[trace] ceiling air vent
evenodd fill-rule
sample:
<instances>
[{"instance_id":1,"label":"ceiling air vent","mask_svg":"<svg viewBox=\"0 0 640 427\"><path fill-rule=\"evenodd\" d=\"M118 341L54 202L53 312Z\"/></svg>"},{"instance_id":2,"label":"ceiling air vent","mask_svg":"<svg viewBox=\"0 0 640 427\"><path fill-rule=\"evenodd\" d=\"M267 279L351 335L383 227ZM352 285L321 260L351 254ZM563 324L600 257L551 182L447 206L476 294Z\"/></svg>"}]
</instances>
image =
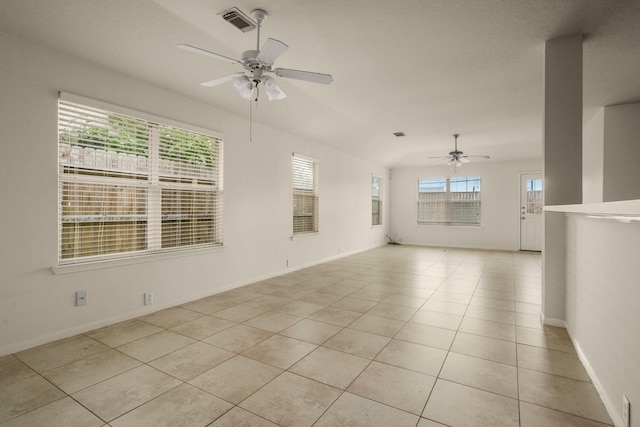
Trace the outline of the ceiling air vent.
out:
<instances>
[{"instance_id":1,"label":"ceiling air vent","mask_svg":"<svg viewBox=\"0 0 640 427\"><path fill-rule=\"evenodd\" d=\"M227 21L243 32L248 32L256 28L257 24L253 20L240 10L235 7L223 11L219 14Z\"/></svg>"}]
</instances>

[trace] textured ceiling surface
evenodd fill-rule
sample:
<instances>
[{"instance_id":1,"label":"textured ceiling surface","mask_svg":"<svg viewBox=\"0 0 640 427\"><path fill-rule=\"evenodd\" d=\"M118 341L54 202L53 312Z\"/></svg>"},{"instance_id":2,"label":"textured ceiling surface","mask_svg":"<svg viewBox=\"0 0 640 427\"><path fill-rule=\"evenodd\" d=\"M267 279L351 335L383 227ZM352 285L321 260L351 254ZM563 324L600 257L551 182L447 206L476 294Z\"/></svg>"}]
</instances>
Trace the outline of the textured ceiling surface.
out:
<instances>
[{"instance_id":1,"label":"textured ceiling surface","mask_svg":"<svg viewBox=\"0 0 640 427\"><path fill-rule=\"evenodd\" d=\"M329 86L277 78L288 99L270 102L263 96L253 118L257 121L390 167L425 165L434 163L426 157L444 155L452 149L453 133L460 133L459 147L467 154L488 154L495 161L542 157L544 42L550 38L584 32L584 101L586 110L610 104L640 101L640 2L636 0L341 0L272 0L260 2L253 0L0 0L0 30L140 79L248 118L248 102L240 98L230 83L207 89L198 83L238 71L239 67L175 48L178 43L185 43L237 59L243 51L256 48L256 31L242 33L217 15L234 5L248 14L253 8L265 8L269 14L261 32L261 42L271 37L289 44L289 48L276 62L276 66L333 74L334 82ZM392 133L402 130L407 136L398 139Z\"/></svg>"}]
</instances>

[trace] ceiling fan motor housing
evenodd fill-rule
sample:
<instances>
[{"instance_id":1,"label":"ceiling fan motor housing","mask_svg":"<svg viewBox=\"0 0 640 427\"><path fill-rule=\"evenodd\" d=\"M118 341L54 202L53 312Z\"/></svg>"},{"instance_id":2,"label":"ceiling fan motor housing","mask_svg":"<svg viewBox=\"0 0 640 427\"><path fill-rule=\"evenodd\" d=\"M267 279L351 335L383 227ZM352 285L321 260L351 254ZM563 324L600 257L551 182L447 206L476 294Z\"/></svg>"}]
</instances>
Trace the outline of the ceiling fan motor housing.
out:
<instances>
[{"instance_id":1,"label":"ceiling fan motor housing","mask_svg":"<svg viewBox=\"0 0 640 427\"><path fill-rule=\"evenodd\" d=\"M260 24L261 23L265 21L267 17L268 16L266 11L262 9L253 9L251 12L251 16L254 20Z\"/></svg>"},{"instance_id":2,"label":"ceiling fan motor housing","mask_svg":"<svg viewBox=\"0 0 640 427\"><path fill-rule=\"evenodd\" d=\"M242 53L241 57L241 61L244 67L251 67L259 65L258 64L257 57L260 51L256 50L247 50Z\"/></svg>"}]
</instances>

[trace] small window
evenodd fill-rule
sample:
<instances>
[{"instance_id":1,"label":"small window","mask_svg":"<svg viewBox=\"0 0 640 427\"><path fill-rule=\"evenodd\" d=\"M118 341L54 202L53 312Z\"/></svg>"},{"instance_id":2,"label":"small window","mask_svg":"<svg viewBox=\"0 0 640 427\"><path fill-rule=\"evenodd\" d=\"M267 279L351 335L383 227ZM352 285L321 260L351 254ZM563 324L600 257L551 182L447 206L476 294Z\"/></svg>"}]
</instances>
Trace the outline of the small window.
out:
<instances>
[{"instance_id":1,"label":"small window","mask_svg":"<svg viewBox=\"0 0 640 427\"><path fill-rule=\"evenodd\" d=\"M372 176L372 225L382 225L382 178L374 176Z\"/></svg>"},{"instance_id":2,"label":"small window","mask_svg":"<svg viewBox=\"0 0 640 427\"><path fill-rule=\"evenodd\" d=\"M526 213L531 214L537 215L541 215L543 206L542 193L542 179L527 179L526 182L527 199L526 204Z\"/></svg>"},{"instance_id":3,"label":"small window","mask_svg":"<svg viewBox=\"0 0 640 427\"><path fill-rule=\"evenodd\" d=\"M292 158L293 203L293 235L297 235L318 232L318 193L317 189L318 173L318 161L313 159L296 154L294 154Z\"/></svg>"},{"instance_id":4,"label":"small window","mask_svg":"<svg viewBox=\"0 0 640 427\"><path fill-rule=\"evenodd\" d=\"M458 177L454 178L442 178L422 179L418 180L417 224L435 224L457 226L479 226L481 217L481 200L480 196L481 182L480 177Z\"/></svg>"},{"instance_id":5,"label":"small window","mask_svg":"<svg viewBox=\"0 0 640 427\"><path fill-rule=\"evenodd\" d=\"M215 136L156 122L143 113L114 111L123 109L70 95L60 96L58 112L59 216L59 264L63 265L150 254L196 247L222 246L222 140Z\"/></svg>"}]
</instances>

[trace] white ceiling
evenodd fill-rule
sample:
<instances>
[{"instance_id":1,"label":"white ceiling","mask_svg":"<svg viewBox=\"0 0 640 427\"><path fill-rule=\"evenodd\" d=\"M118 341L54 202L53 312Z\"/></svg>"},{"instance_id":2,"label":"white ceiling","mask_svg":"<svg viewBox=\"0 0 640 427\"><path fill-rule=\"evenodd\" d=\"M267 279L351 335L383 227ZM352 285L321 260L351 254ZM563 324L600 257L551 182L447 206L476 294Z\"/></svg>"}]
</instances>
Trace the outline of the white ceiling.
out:
<instances>
[{"instance_id":1,"label":"white ceiling","mask_svg":"<svg viewBox=\"0 0 640 427\"><path fill-rule=\"evenodd\" d=\"M285 100L270 102L262 96L254 120L391 167L432 164L426 157L444 155L453 148L452 133L460 133L459 148L469 154L488 154L495 161L541 157L542 147L544 42L552 37L584 32L584 102L586 108L640 100L640 0L307 0L0 0L0 30L7 32L149 82L248 118L248 102L241 99L230 84L207 89L198 83L237 71L238 67L177 49L178 42L190 44L237 59L242 51L255 48L257 32L242 33L217 14L235 5L247 13L260 6L269 13L260 38L272 37L287 43L290 49L277 60L276 66L333 74L334 82L329 86L278 78L281 88L289 95ZM404 130L406 136L398 139L391 133Z\"/></svg>"}]
</instances>

